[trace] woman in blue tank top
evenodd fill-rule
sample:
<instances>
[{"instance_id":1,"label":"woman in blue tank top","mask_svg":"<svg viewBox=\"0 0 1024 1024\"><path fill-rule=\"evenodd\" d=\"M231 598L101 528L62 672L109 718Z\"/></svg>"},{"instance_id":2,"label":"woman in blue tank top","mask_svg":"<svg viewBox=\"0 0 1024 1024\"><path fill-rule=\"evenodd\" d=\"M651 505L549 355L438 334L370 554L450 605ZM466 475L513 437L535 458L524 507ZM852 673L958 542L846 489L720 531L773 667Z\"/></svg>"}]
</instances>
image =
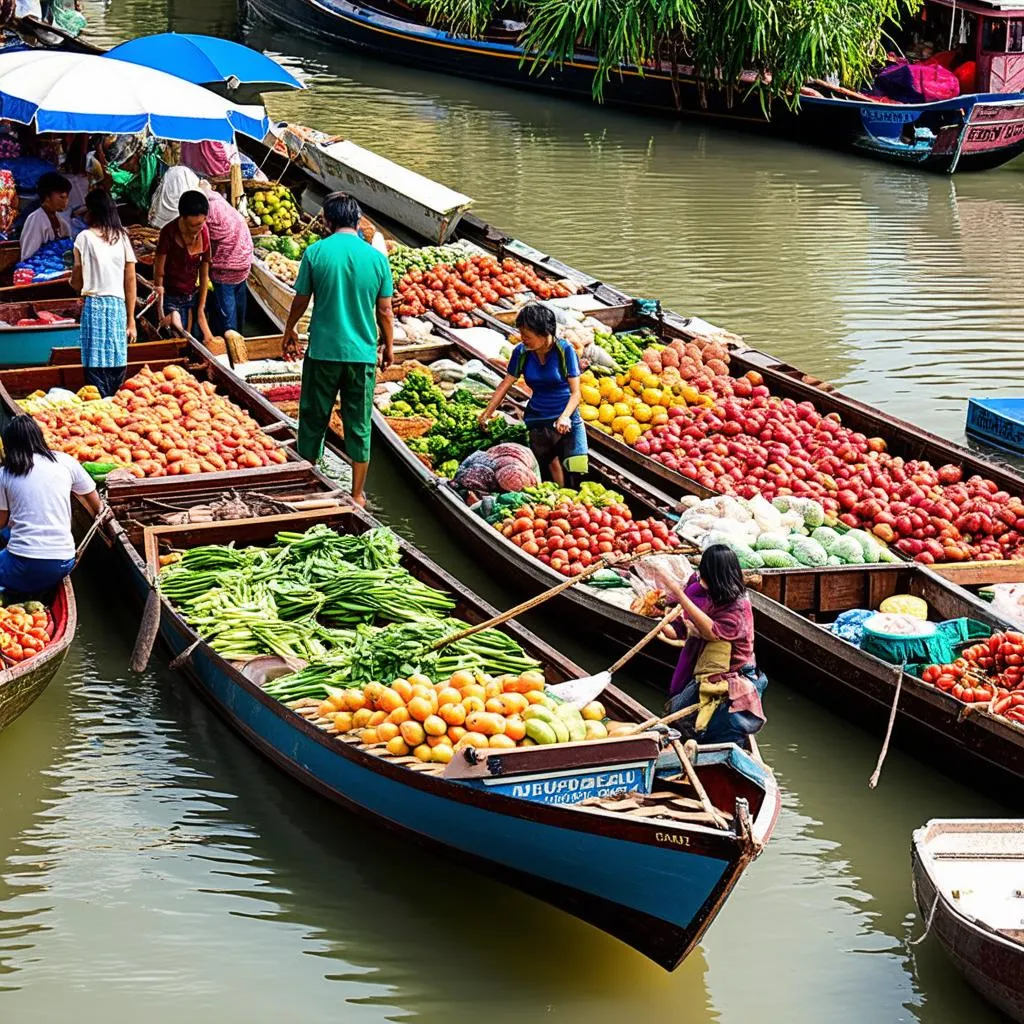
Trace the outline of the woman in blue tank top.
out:
<instances>
[{"instance_id":1,"label":"woman in blue tank top","mask_svg":"<svg viewBox=\"0 0 1024 1024\"><path fill-rule=\"evenodd\" d=\"M544 476L562 486L578 488L579 478L588 471L588 451L585 427L578 409L580 401L580 367L577 354L570 344L556 337L556 319L552 309L536 303L530 303L521 309L516 320L521 340L512 353L506 375L480 417L481 426L491 419L514 383L522 376L532 392L525 413L525 423L529 431L529 443Z\"/></svg>"}]
</instances>

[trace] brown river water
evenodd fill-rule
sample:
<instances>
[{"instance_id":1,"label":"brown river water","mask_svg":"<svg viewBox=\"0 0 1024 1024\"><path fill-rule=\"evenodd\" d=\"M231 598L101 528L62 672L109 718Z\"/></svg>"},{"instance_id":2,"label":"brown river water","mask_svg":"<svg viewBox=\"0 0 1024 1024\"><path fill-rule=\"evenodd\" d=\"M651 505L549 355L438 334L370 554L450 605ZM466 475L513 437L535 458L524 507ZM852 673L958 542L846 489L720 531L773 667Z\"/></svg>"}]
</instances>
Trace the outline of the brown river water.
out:
<instances>
[{"instance_id":1,"label":"brown river water","mask_svg":"<svg viewBox=\"0 0 1024 1024\"><path fill-rule=\"evenodd\" d=\"M762 746L784 789L784 810L769 850L748 872L698 950L671 976L595 930L532 900L380 832L304 791L248 750L156 656L150 673L136 678L126 670L139 612L106 587L103 556L94 550L78 583L82 629L66 667L36 706L0 738L0 1021L126 1022L480 1020L759 1022L989 1022L997 1018L956 975L933 942L910 946L922 929L910 891L909 833L931 816L1020 813L987 797L984 779L953 779L894 749L876 792L866 786L882 740L773 682ZM888 410L959 440L969 393L1024 394L1020 300L1024 269L1024 172L1015 168L951 180L910 175L881 165L687 124L677 125L396 68L257 28L247 36L308 76L308 92L271 98L271 113L345 135L475 197L478 214L543 250L633 292L704 317ZM103 43L166 28L235 36L241 30L230 2L85 1L93 38ZM512 598L464 557L385 458L371 469L370 491L383 516L497 604ZM589 669L603 666L581 639L548 629L546 634ZM654 707L659 697L645 680L629 687Z\"/></svg>"}]
</instances>

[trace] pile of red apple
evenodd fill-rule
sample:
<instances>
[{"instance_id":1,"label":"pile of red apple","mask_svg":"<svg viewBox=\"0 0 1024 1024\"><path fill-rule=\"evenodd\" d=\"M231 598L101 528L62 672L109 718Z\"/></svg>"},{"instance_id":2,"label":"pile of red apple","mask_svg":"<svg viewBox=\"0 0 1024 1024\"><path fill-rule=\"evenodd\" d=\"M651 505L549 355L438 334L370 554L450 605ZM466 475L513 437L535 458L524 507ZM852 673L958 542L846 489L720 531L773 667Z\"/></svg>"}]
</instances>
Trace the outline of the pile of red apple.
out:
<instances>
[{"instance_id":1,"label":"pile of red apple","mask_svg":"<svg viewBox=\"0 0 1024 1024\"><path fill-rule=\"evenodd\" d=\"M994 482L975 475L964 482L961 468L950 464L937 469L925 461L907 461L890 455L882 438L869 438L844 426L837 413L822 414L810 403L772 397L760 381L743 383L738 390L733 379L715 377L711 384L718 397L711 408L672 408L669 423L651 429L634 444L637 451L709 489L749 498L759 493L767 499L790 494L814 498L845 524L871 530L877 537L923 563L1024 557L1024 500L1000 490Z\"/></svg>"},{"instance_id":2,"label":"pile of red apple","mask_svg":"<svg viewBox=\"0 0 1024 1024\"><path fill-rule=\"evenodd\" d=\"M505 536L524 551L565 576L575 576L604 554L667 550L678 546L680 542L664 520L655 519L633 520L631 510L624 505L612 504L602 509L578 502L562 502L552 507L542 504L521 506L514 515L494 524Z\"/></svg>"}]
</instances>

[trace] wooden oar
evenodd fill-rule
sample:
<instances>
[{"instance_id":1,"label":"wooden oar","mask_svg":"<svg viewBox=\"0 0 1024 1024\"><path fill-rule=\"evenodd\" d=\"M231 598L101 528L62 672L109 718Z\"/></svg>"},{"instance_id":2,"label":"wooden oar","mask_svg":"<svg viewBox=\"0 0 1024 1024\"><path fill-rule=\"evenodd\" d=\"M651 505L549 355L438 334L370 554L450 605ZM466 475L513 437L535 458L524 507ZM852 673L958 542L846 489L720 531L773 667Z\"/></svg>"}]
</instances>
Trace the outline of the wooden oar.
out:
<instances>
[{"instance_id":1,"label":"wooden oar","mask_svg":"<svg viewBox=\"0 0 1024 1024\"><path fill-rule=\"evenodd\" d=\"M129 663L131 670L140 673L146 670L159 630L161 612L156 577L158 571L157 544L155 536L148 527L144 532L144 552L146 563L146 577L149 589L139 630Z\"/></svg>"},{"instance_id":2,"label":"wooden oar","mask_svg":"<svg viewBox=\"0 0 1024 1024\"><path fill-rule=\"evenodd\" d=\"M594 675L547 687L547 689L561 699L578 707L582 707L596 699L612 681L614 673L618 671L658 635L665 626L669 624L682 613L682 607L678 605L671 609L654 627L607 669ZM634 731L641 731L639 727Z\"/></svg>"},{"instance_id":3,"label":"wooden oar","mask_svg":"<svg viewBox=\"0 0 1024 1024\"><path fill-rule=\"evenodd\" d=\"M711 816L719 828L727 830L729 826L710 800L706 791L697 775L690 756L687 747L695 751L696 747L695 742L691 740L684 744L678 740L674 740L672 744L674 750L681 763L683 770L699 799L705 812Z\"/></svg>"},{"instance_id":4,"label":"wooden oar","mask_svg":"<svg viewBox=\"0 0 1024 1024\"><path fill-rule=\"evenodd\" d=\"M568 578L546 591L486 621L441 638L428 648L430 652L484 630L498 626L536 607L589 577L601 569L613 566L622 566L637 556L628 556L614 560L603 558L593 563L577 576Z\"/></svg>"}]
</instances>

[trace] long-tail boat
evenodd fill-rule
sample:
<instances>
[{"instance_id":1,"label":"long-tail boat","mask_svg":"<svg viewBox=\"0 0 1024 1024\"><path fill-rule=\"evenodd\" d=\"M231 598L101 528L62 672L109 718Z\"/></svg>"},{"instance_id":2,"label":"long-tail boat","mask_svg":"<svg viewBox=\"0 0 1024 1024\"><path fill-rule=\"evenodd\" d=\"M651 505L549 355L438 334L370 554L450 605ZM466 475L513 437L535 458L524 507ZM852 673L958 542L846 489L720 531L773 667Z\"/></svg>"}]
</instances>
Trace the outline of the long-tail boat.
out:
<instances>
[{"instance_id":1,"label":"long-tail boat","mask_svg":"<svg viewBox=\"0 0 1024 1024\"><path fill-rule=\"evenodd\" d=\"M312 789L347 808L488 873L600 927L668 969L675 969L706 929L742 873L769 837L779 808L779 793L769 770L735 746L699 749L694 769L726 826L717 828L679 776L680 762L658 752L653 734L608 743L606 772L622 771L624 765L650 761L656 773L650 796L567 804L510 795L493 785L479 785L480 772L447 770L408 758L385 757L348 734L338 736L308 707L286 707L204 643L168 601L162 597L160 634L170 654L177 656L192 647L184 671L200 692L255 749ZM147 576L161 541L179 549L212 543L265 544L279 531L324 523L341 532L361 533L377 524L366 514L354 508L203 525L148 529L141 543L134 543L116 520L112 528L115 554L141 598L148 592ZM404 566L417 577L456 596L456 614L472 623L490 619L496 612L409 545L402 544ZM583 671L516 625L504 627L543 667L549 683L579 677ZM538 776L568 777L582 772L583 743L533 758ZM650 713L614 687L603 696L610 713L624 721L645 722Z\"/></svg>"},{"instance_id":2,"label":"long-tail boat","mask_svg":"<svg viewBox=\"0 0 1024 1024\"><path fill-rule=\"evenodd\" d=\"M928 24L960 16L973 41L968 56L977 65L971 91L933 102L897 102L881 95L860 93L815 79L802 90L796 110L777 100L766 117L752 74L732 90L717 89L699 81L693 69L661 63L648 67L621 66L604 85L604 98L609 104L672 117L691 117L881 159L902 166L948 174L997 167L1024 152L1024 67L1021 63L1019 23L1024 11L989 0L964 5L953 0L928 0ZM376 0L371 4L340 0L281 0L247 0L250 10L269 23L307 36L357 49L392 62L578 99L590 99L597 62L592 54L583 51L562 65L535 70L531 54L520 45L518 29L505 26L499 13L480 39L427 23L425 15L401 0Z\"/></svg>"},{"instance_id":3,"label":"long-tail boat","mask_svg":"<svg viewBox=\"0 0 1024 1024\"><path fill-rule=\"evenodd\" d=\"M0 732L10 725L42 694L62 665L75 635L77 616L74 594L70 579L66 578L55 590L50 609L53 628L51 640L41 652L24 661L11 662L0 653Z\"/></svg>"}]
</instances>

